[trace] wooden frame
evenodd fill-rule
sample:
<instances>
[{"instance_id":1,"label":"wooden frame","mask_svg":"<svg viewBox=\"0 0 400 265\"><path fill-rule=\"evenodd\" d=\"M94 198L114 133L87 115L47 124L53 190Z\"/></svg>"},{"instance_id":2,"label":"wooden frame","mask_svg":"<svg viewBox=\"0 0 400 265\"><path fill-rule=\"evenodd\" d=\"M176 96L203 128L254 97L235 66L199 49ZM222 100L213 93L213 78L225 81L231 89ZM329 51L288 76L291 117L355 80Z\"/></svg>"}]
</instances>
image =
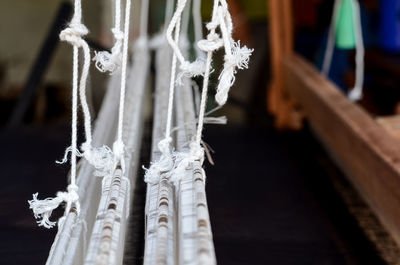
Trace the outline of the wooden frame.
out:
<instances>
[{"instance_id":1,"label":"wooden frame","mask_svg":"<svg viewBox=\"0 0 400 265\"><path fill-rule=\"evenodd\" d=\"M380 123L355 103L351 102L333 83L324 77L306 60L292 52L284 53L278 51L279 57L274 56L272 65L275 73L274 78L280 78L280 88L274 87L275 93L280 90L281 95L286 95L298 104L316 134L329 153L372 209L395 240L400 246L400 142L393 135L388 127L380 124L387 124L380 118ZM286 115L292 111L285 101L276 101L277 106L271 106L278 120L282 112L286 107ZM282 0L270 0L272 13L274 5ZM271 53L275 54L275 45L271 45ZM270 19L276 20L275 16L271 14ZM276 8L283 9L282 5ZM280 27L280 31L285 30Z\"/></svg>"}]
</instances>

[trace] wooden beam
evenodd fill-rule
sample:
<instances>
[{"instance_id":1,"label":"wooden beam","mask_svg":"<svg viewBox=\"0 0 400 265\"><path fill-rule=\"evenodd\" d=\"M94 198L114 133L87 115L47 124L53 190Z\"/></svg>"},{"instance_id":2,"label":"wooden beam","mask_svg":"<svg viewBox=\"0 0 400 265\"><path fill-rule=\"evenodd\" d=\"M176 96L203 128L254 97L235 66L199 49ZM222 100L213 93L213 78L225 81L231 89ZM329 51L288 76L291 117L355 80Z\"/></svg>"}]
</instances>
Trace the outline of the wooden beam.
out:
<instances>
[{"instance_id":1,"label":"wooden beam","mask_svg":"<svg viewBox=\"0 0 400 265\"><path fill-rule=\"evenodd\" d=\"M269 85L267 103L269 112L275 115L276 119L275 126L280 129L297 129L301 128L302 122L301 124L302 117L299 112L293 99L288 95L284 89L285 76L282 67L282 59L287 56L293 53L293 37L292 4L291 0L269 0L269 18L270 26L269 30L270 40L271 70L272 76L271 82Z\"/></svg>"},{"instance_id":2,"label":"wooden beam","mask_svg":"<svg viewBox=\"0 0 400 265\"><path fill-rule=\"evenodd\" d=\"M348 100L346 96L342 94L336 86L325 78L312 66L299 56L294 55L284 59L284 69L287 80L287 90L298 102L304 109L306 116L315 132L335 160L371 207L399 245L400 244L400 142L394 138L365 111L356 104Z\"/></svg>"},{"instance_id":3,"label":"wooden beam","mask_svg":"<svg viewBox=\"0 0 400 265\"><path fill-rule=\"evenodd\" d=\"M375 120L384 128L394 137L398 140L400 140L400 115L394 115L392 116L379 117Z\"/></svg>"}]
</instances>

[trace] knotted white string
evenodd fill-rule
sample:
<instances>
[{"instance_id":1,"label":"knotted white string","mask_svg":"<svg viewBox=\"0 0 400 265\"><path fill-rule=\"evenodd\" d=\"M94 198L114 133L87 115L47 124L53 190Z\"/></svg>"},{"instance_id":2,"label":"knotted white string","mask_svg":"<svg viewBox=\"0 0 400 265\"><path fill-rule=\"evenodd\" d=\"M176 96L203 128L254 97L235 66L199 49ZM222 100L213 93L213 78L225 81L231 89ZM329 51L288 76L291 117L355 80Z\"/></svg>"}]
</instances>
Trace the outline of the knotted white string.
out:
<instances>
[{"instance_id":1,"label":"knotted white string","mask_svg":"<svg viewBox=\"0 0 400 265\"><path fill-rule=\"evenodd\" d=\"M183 77L193 77L200 76L204 75L205 67L205 63L203 59L199 58L193 62L186 61L179 47L179 40L173 38L172 33L177 30L177 26L180 25L180 21L182 16L182 13L186 5L187 0L178 0L177 8L172 18L167 30L166 34L167 40L174 52L174 56L179 60L180 64L180 69L181 71L178 76L177 79L178 84L182 85L181 81Z\"/></svg>"},{"instance_id":2,"label":"knotted white string","mask_svg":"<svg viewBox=\"0 0 400 265\"><path fill-rule=\"evenodd\" d=\"M129 31L131 0L126 0L124 27L122 59L120 99L119 108L118 128L117 133L117 140L114 142L112 150L107 146L95 147L92 146L91 122L90 113L87 104L85 91L81 88L80 93L82 106L83 108L85 120L85 128L86 142L82 144L83 155L88 162L93 165L96 170L94 174L97 176L102 177L112 174L117 164L120 163L124 172L125 169L125 162L123 157L124 153L124 144L122 138L123 124L124 110L127 64L128 51ZM121 17L119 13L117 17ZM115 25L120 24L119 22ZM118 18L117 21L121 19Z\"/></svg>"},{"instance_id":3,"label":"knotted white string","mask_svg":"<svg viewBox=\"0 0 400 265\"><path fill-rule=\"evenodd\" d=\"M116 159L120 164L123 172L125 172L125 161L124 157L125 147L123 140L123 124L124 116L125 96L127 73L128 51L129 34L130 18L131 4L131 0L126 1L125 11L124 34L123 52L123 56L121 74L120 102L119 106L118 127L117 134L117 138L113 145L113 152Z\"/></svg>"},{"instance_id":4,"label":"knotted white string","mask_svg":"<svg viewBox=\"0 0 400 265\"><path fill-rule=\"evenodd\" d=\"M148 169L144 168L145 170L145 175L144 179L146 183L157 183L160 179L161 174L165 174L172 170L174 166L174 159L172 151L170 145L172 141L171 134L171 129L172 123L175 82L176 72L177 56L174 51L172 58L171 73L168 104L167 117L165 133L165 138L161 140L158 144L158 148L161 153L160 158L156 162L152 163ZM179 39L181 16L183 10L185 6L186 0L178 0L177 8L166 31L167 41L170 37L171 39L167 42L172 43L178 43ZM172 35L173 30L174 32L174 39L172 39Z\"/></svg>"},{"instance_id":5,"label":"knotted white string","mask_svg":"<svg viewBox=\"0 0 400 265\"><path fill-rule=\"evenodd\" d=\"M208 24L208 28L214 28L219 26L223 40L225 49L224 66L219 78L219 82L215 99L219 105L224 105L227 100L229 91L235 81L235 74L237 73L237 69L247 69L249 60L253 50L248 48L245 46L240 47L240 42L235 42L232 37L233 26L231 16L228 10L227 4L225 0L219 0L220 5L215 13L214 11L212 22Z\"/></svg>"},{"instance_id":6,"label":"knotted white string","mask_svg":"<svg viewBox=\"0 0 400 265\"><path fill-rule=\"evenodd\" d=\"M240 48L240 42L234 42L232 36L232 31L233 27L227 4L224 0L214 0L213 13L211 22L206 25L209 32L207 39L198 41L198 45L199 49L207 53L202 91L196 136L195 141L190 144L190 151L187 153L175 153L175 166L171 175L171 181L178 183L181 178L185 175L189 165L195 161L199 161L202 165L204 161L204 149L201 145L202 141L202 133L206 115L205 113L207 100L209 77L212 70L211 65L213 52L224 46L225 50L225 58L224 68L219 77L219 82L216 95L216 100L221 107L227 100L229 90L235 80L236 69L241 69L248 68L248 64L250 56L253 50L248 49L246 46ZM219 27L222 35L222 40L215 30Z\"/></svg>"},{"instance_id":7,"label":"knotted white string","mask_svg":"<svg viewBox=\"0 0 400 265\"><path fill-rule=\"evenodd\" d=\"M96 62L95 64L97 69L102 72L109 72L112 74L121 66L122 60L122 49L124 34L121 30L121 0L115 0L115 27L111 30L113 34L115 40L114 45L111 50L111 52L105 51L95 52L95 57L92 59Z\"/></svg>"},{"instance_id":8,"label":"knotted white string","mask_svg":"<svg viewBox=\"0 0 400 265\"><path fill-rule=\"evenodd\" d=\"M81 37L88 33L87 28L81 23L82 15L81 0L75 0L74 7L74 15L68 27L60 32L60 39L69 43L73 46L73 76L72 99L72 130L71 145L66 151L71 150L71 177L69 186L67 188L67 192L58 192L55 198L47 198L43 200L37 199L38 193L33 194L33 199L28 201L30 207L33 211L35 218L39 219L38 224L47 228L52 228L56 222L49 221L53 210L57 208L64 201L66 205L64 216L68 214L74 205L76 209L77 215L79 215L80 209L78 190L78 186L76 184L76 164L77 144L77 130L78 86L79 48L82 48L84 53L84 62L80 84L81 88L85 89L90 63L90 51L86 41Z\"/></svg>"}]
</instances>

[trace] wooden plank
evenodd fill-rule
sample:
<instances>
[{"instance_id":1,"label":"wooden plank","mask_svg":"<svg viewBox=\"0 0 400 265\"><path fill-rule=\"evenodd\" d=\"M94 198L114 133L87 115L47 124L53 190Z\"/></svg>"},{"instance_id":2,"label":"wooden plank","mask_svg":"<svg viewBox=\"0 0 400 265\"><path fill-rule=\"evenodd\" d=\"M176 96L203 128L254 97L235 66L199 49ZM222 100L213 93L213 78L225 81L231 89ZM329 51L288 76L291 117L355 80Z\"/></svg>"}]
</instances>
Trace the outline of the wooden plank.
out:
<instances>
[{"instance_id":1,"label":"wooden plank","mask_svg":"<svg viewBox=\"0 0 400 265\"><path fill-rule=\"evenodd\" d=\"M393 115L395 116L390 116L380 117L376 118L376 121L384 128L394 137L399 140L400 140L400 115Z\"/></svg>"},{"instance_id":2,"label":"wooden plank","mask_svg":"<svg viewBox=\"0 0 400 265\"><path fill-rule=\"evenodd\" d=\"M291 0L269 0L269 14L270 26L269 30L270 40L271 67L272 77L268 92L267 102L268 110L276 116L275 124L278 129L300 129L302 125L301 121L302 117L297 109L294 101L289 96L284 89L285 85L285 78L282 66L282 59L287 56L293 53L293 37L292 4Z\"/></svg>"},{"instance_id":3,"label":"wooden plank","mask_svg":"<svg viewBox=\"0 0 400 265\"><path fill-rule=\"evenodd\" d=\"M393 138L390 134L359 106L348 100L346 96L341 93L337 87L325 78L312 66L299 56L295 55L284 59L284 69L287 80L287 91L301 104L312 127L322 142L333 157L377 215L400 246L400 142Z\"/></svg>"}]
</instances>

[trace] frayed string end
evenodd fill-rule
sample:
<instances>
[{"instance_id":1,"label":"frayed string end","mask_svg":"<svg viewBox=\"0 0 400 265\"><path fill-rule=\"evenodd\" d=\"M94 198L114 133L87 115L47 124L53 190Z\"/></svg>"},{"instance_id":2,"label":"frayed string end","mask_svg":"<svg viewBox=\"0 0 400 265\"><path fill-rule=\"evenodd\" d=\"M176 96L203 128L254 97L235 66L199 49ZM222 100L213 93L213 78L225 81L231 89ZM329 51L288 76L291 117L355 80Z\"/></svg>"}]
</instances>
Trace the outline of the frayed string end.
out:
<instances>
[{"instance_id":1,"label":"frayed string end","mask_svg":"<svg viewBox=\"0 0 400 265\"><path fill-rule=\"evenodd\" d=\"M43 200L38 200L38 193L33 194L33 199L28 201L30 208L33 212L36 219L40 219L37 222L39 226L42 226L49 229L55 226L57 222L50 221L50 218L53 211L54 210L59 207L62 202L64 202L67 204L66 207L65 214L69 212L73 204L74 204L77 210L78 214L80 210L78 190L77 186L72 184L68 186L68 192L58 192L55 198L47 198Z\"/></svg>"},{"instance_id":2,"label":"frayed string end","mask_svg":"<svg viewBox=\"0 0 400 265\"><path fill-rule=\"evenodd\" d=\"M68 154L71 153L72 153L72 146L70 146L66 148L63 159L61 160L57 160L56 163L59 164L65 164L68 160ZM75 151L75 155L78 157L82 157L83 156L81 152L78 152L80 151L76 149Z\"/></svg>"},{"instance_id":3,"label":"frayed string end","mask_svg":"<svg viewBox=\"0 0 400 265\"><path fill-rule=\"evenodd\" d=\"M217 88L217 92L215 96L217 103L221 106L225 104L227 100L229 91L235 81L235 74L237 73L237 69L247 69L249 63L250 57L254 49L250 49L245 46L240 47L240 42L234 42L232 52L232 54L226 54L225 59L224 67L219 77L219 83Z\"/></svg>"},{"instance_id":4,"label":"frayed string end","mask_svg":"<svg viewBox=\"0 0 400 265\"><path fill-rule=\"evenodd\" d=\"M116 40L111 52L105 51L95 52L95 55L93 59L96 63L95 64L96 68L101 72L110 72L110 74L112 74L117 70L118 70L122 63L122 54L123 36L123 32L115 28L112 31L114 35L115 40Z\"/></svg>"}]
</instances>

